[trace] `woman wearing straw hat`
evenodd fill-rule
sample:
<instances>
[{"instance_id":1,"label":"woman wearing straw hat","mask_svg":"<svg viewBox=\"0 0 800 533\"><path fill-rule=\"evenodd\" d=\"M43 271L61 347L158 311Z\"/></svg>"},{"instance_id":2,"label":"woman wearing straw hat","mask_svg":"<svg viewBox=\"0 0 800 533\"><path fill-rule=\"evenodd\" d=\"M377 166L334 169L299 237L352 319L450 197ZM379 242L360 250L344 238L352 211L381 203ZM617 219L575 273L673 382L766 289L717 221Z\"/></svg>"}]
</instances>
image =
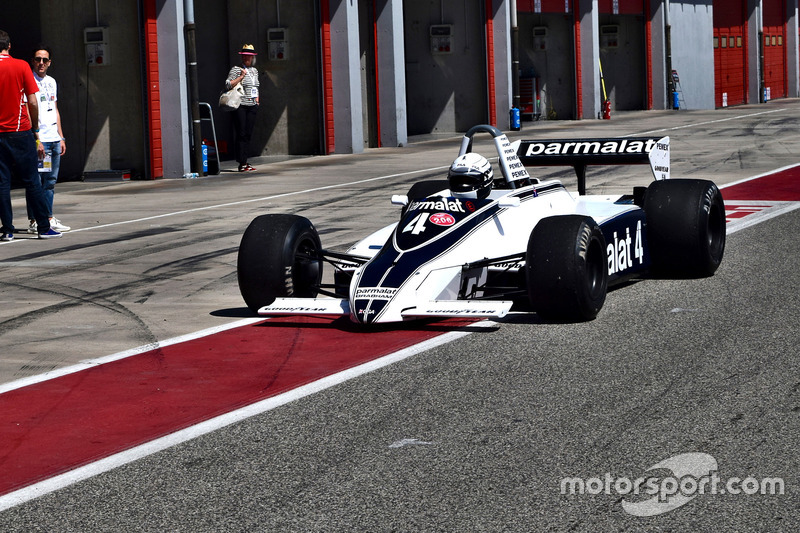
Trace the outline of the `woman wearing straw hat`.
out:
<instances>
[{"instance_id":1,"label":"woman wearing straw hat","mask_svg":"<svg viewBox=\"0 0 800 533\"><path fill-rule=\"evenodd\" d=\"M254 66L257 54L252 44L244 44L239 54L241 58L241 65L231 67L226 82L226 91L240 84L245 91L239 107L233 114L236 137L236 159L239 164L238 171L243 172L257 170L247 163L250 142L255 123L259 102L259 95L258 90L259 86L258 71Z\"/></svg>"}]
</instances>

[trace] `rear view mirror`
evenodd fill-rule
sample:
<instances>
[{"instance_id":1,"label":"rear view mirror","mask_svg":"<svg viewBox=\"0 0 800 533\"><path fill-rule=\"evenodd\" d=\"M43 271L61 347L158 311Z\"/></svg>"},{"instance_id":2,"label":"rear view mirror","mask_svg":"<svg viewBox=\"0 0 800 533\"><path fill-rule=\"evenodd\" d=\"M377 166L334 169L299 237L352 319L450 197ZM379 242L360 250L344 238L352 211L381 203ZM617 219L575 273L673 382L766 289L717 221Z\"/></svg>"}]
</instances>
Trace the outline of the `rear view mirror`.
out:
<instances>
[{"instance_id":1,"label":"rear view mirror","mask_svg":"<svg viewBox=\"0 0 800 533\"><path fill-rule=\"evenodd\" d=\"M393 195L391 199L391 204L396 205L404 206L408 205L408 196L406 195Z\"/></svg>"}]
</instances>

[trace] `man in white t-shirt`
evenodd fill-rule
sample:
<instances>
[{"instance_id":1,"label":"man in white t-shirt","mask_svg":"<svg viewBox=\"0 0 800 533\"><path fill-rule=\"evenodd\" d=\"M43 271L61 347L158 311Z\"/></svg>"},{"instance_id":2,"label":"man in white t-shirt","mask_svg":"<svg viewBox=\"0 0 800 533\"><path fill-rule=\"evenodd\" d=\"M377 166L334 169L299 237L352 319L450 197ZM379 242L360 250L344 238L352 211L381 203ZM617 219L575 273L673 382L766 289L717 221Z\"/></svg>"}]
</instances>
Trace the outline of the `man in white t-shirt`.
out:
<instances>
[{"instance_id":1,"label":"man in white t-shirt","mask_svg":"<svg viewBox=\"0 0 800 533\"><path fill-rule=\"evenodd\" d=\"M34 77L39 88L37 95L39 108L39 139L44 147L45 155L40 168L40 176L46 199L48 204L50 224L55 231L63 232L72 229L54 217L53 212L54 187L57 181L61 157L66 151L65 139L62 132L60 116L57 105L57 85L55 80L46 73L51 63L51 55L48 47L40 45L34 52L31 63ZM29 225L28 233L37 233L37 224L29 207L28 211Z\"/></svg>"}]
</instances>

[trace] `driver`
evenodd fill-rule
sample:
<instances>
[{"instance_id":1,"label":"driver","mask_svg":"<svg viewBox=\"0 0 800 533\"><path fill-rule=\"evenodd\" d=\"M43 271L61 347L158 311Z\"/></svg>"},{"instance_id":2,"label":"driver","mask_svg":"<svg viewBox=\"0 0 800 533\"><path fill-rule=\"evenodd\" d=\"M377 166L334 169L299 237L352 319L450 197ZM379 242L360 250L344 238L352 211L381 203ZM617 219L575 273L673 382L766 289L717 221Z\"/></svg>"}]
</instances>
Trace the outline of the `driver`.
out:
<instances>
[{"instance_id":1,"label":"driver","mask_svg":"<svg viewBox=\"0 0 800 533\"><path fill-rule=\"evenodd\" d=\"M471 152L458 157L452 164L448 173L448 180L451 193L454 197L463 198L483 199L487 197L492 189L493 175L491 164L482 155Z\"/></svg>"}]
</instances>

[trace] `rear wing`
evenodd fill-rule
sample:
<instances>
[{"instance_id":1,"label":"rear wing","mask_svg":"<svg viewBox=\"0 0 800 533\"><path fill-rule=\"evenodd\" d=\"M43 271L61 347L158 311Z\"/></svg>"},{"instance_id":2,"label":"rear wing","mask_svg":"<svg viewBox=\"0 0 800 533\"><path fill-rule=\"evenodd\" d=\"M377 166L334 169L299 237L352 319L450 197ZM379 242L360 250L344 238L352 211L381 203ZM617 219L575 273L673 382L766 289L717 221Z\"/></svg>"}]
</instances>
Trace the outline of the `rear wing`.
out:
<instances>
[{"instance_id":1,"label":"rear wing","mask_svg":"<svg viewBox=\"0 0 800 533\"><path fill-rule=\"evenodd\" d=\"M538 140L521 140L516 153L525 166L573 166L578 179L578 192L583 196L586 192L586 166L591 165L612 165L649 164L656 180L670 179L670 158L669 137L655 138L640 137L632 138Z\"/></svg>"}]
</instances>

